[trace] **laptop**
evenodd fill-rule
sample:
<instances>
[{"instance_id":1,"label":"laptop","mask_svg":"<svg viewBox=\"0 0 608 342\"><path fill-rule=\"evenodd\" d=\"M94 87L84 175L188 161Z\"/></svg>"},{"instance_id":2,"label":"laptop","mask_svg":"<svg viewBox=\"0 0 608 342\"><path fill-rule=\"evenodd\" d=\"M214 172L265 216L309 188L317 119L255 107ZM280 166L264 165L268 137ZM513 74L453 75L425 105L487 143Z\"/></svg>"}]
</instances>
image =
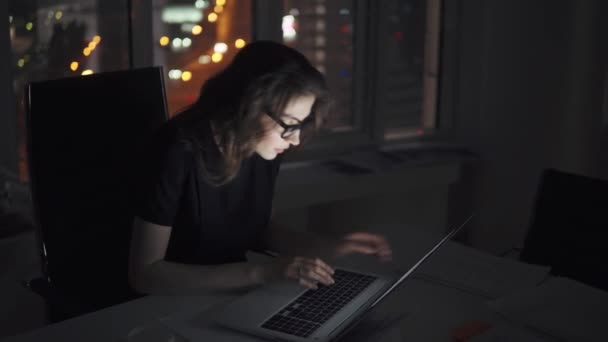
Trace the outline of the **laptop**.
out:
<instances>
[{"instance_id":1,"label":"laptop","mask_svg":"<svg viewBox=\"0 0 608 342\"><path fill-rule=\"evenodd\" d=\"M292 282L281 282L260 287L236 299L220 309L214 315L214 321L221 326L271 340L301 342L307 341L324 342L338 340L359 322L373 308L384 299L407 278L438 249L464 227L472 219L472 214L462 223L455 227L412 266L405 272L397 275L375 274L350 269L336 268L333 277L336 283L326 286L318 283L318 290L306 289Z\"/></svg>"}]
</instances>

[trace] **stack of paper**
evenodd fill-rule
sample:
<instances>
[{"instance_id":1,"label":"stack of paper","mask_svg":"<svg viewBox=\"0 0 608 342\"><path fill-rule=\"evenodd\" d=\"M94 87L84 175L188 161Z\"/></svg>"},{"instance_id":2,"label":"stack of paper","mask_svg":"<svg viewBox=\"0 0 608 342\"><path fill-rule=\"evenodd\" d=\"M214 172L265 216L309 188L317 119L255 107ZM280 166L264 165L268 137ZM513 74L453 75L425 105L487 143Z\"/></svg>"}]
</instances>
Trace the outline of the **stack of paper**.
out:
<instances>
[{"instance_id":1,"label":"stack of paper","mask_svg":"<svg viewBox=\"0 0 608 342\"><path fill-rule=\"evenodd\" d=\"M605 326L608 322L608 293L567 278L556 277L550 278L539 286L527 289L506 297L489 302L488 306L515 322L565 341L608 341L608 330Z\"/></svg>"},{"instance_id":2,"label":"stack of paper","mask_svg":"<svg viewBox=\"0 0 608 342\"><path fill-rule=\"evenodd\" d=\"M427 264L423 265L414 277L443 284L447 286L453 287L489 298L497 298L513 292L537 285L548 276L550 268L541 266L527 264L510 259L495 256L455 243L448 243L428 260Z\"/></svg>"}]
</instances>

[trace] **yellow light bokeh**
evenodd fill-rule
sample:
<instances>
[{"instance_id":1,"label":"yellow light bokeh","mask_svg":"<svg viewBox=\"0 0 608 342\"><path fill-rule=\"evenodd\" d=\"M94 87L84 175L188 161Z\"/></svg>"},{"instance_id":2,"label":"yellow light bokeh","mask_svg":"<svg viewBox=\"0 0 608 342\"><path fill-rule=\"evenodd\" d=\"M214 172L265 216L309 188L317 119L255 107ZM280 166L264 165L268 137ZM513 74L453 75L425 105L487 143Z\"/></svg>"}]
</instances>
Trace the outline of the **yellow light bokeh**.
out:
<instances>
[{"instance_id":1,"label":"yellow light bokeh","mask_svg":"<svg viewBox=\"0 0 608 342\"><path fill-rule=\"evenodd\" d=\"M21 59L19 59L17 64L19 68L20 67L23 67L25 63L25 61L22 57Z\"/></svg>"},{"instance_id":2,"label":"yellow light bokeh","mask_svg":"<svg viewBox=\"0 0 608 342\"><path fill-rule=\"evenodd\" d=\"M193 35L197 35L201 34L203 30L202 26L198 25L194 25L191 31Z\"/></svg>"},{"instance_id":3,"label":"yellow light bokeh","mask_svg":"<svg viewBox=\"0 0 608 342\"><path fill-rule=\"evenodd\" d=\"M186 82L192 79L192 73L189 71L183 71L181 75L181 79Z\"/></svg>"},{"instance_id":4,"label":"yellow light bokeh","mask_svg":"<svg viewBox=\"0 0 608 342\"><path fill-rule=\"evenodd\" d=\"M235 47L240 49L241 48L245 46L246 44L245 40L238 38L240 39L235 40L235 44L234 42Z\"/></svg>"},{"instance_id":5,"label":"yellow light bokeh","mask_svg":"<svg viewBox=\"0 0 608 342\"><path fill-rule=\"evenodd\" d=\"M55 14L55 16L56 20L60 20L62 18L63 14L61 11L57 11Z\"/></svg>"},{"instance_id":6,"label":"yellow light bokeh","mask_svg":"<svg viewBox=\"0 0 608 342\"><path fill-rule=\"evenodd\" d=\"M94 73L93 70L89 69L82 71L81 75L90 75Z\"/></svg>"},{"instance_id":7,"label":"yellow light bokeh","mask_svg":"<svg viewBox=\"0 0 608 342\"><path fill-rule=\"evenodd\" d=\"M167 46L169 44L170 40L170 38L166 36L162 36L159 41L160 45L163 46Z\"/></svg>"},{"instance_id":8,"label":"yellow light bokeh","mask_svg":"<svg viewBox=\"0 0 608 342\"><path fill-rule=\"evenodd\" d=\"M98 35L97 35L93 37L92 41L96 43L97 44L99 44L100 40L101 42L101 37Z\"/></svg>"},{"instance_id":9,"label":"yellow light bokeh","mask_svg":"<svg viewBox=\"0 0 608 342\"><path fill-rule=\"evenodd\" d=\"M225 5L226 1L224 0L216 0L216 5L223 6Z\"/></svg>"},{"instance_id":10,"label":"yellow light bokeh","mask_svg":"<svg viewBox=\"0 0 608 342\"><path fill-rule=\"evenodd\" d=\"M85 56L89 56L91 53L91 49L88 47L87 47L83 49L83 55Z\"/></svg>"},{"instance_id":11,"label":"yellow light bokeh","mask_svg":"<svg viewBox=\"0 0 608 342\"><path fill-rule=\"evenodd\" d=\"M219 53L213 53L211 57L211 58L214 63L218 63L223 60L223 55Z\"/></svg>"},{"instance_id":12,"label":"yellow light bokeh","mask_svg":"<svg viewBox=\"0 0 608 342\"><path fill-rule=\"evenodd\" d=\"M218 17L219 16L215 13L210 13L208 16L208 20L209 22L213 22L217 21Z\"/></svg>"},{"instance_id":13,"label":"yellow light bokeh","mask_svg":"<svg viewBox=\"0 0 608 342\"><path fill-rule=\"evenodd\" d=\"M90 43L89 41L88 47L91 51L95 49L97 45L98 44L93 41L91 41Z\"/></svg>"},{"instance_id":14,"label":"yellow light bokeh","mask_svg":"<svg viewBox=\"0 0 608 342\"><path fill-rule=\"evenodd\" d=\"M218 13L222 13L223 9L223 6L219 5L215 5L217 6L214 6L214 12Z\"/></svg>"},{"instance_id":15,"label":"yellow light bokeh","mask_svg":"<svg viewBox=\"0 0 608 342\"><path fill-rule=\"evenodd\" d=\"M73 61L72 63L71 61L70 68L72 71L76 71L78 69L79 63L75 61Z\"/></svg>"},{"instance_id":16,"label":"yellow light bokeh","mask_svg":"<svg viewBox=\"0 0 608 342\"><path fill-rule=\"evenodd\" d=\"M27 22L25 26L26 30L30 31L30 29L31 31L33 27L33 23L31 22Z\"/></svg>"}]
</instances>

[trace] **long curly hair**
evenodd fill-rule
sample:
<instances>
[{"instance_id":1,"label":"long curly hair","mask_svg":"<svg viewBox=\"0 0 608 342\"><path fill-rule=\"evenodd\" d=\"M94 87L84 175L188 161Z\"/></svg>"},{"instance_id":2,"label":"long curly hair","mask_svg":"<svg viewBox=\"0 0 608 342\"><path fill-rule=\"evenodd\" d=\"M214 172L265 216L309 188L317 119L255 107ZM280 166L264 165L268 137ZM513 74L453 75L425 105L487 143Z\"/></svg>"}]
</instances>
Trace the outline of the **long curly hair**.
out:
<instances>
[{"instance_id":1,"label":"long curly hair","mask_svg":"<svg viewBox=\"0 0 608 342\"><path fill-rule=\"evenodd\" d=\"M236 176L244 159L252 155L257 144L265 136L267 128L263 124L262 117L268 109L280 114L292 99L305 95L312 95L316 97L311 112L315 124L312 131L317 130L327 114L330 101L325 80L322 74L309 63L305 56L290 47L271 41L257 41L249 44L239 51L229 65L223 70L209 79L203 84L197 101L176 118L189 139L203 147L204 132L209 128L203 126L211 123L217 136L218 146L222 152L222 162L211 169L202 163L201 170L205 179L211 184L220 185L227 183ZM301 132L303 142L310 136L312 132Z\"/></svg>"}]
</instances>

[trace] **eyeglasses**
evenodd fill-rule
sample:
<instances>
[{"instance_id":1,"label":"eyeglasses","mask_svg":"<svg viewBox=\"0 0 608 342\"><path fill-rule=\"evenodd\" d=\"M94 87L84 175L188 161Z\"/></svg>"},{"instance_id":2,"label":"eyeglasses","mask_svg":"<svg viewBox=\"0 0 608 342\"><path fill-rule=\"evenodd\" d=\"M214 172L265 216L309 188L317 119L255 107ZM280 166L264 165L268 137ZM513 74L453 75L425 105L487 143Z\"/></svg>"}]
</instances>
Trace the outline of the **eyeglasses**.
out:
<instances>
[{"instance_id":1,"label":"eyeglasses","mask_svg":"<svg viewBox=\"0 0 608 342\"><path fill-rule=\"evenodd\" d=\"M284 129L281 134L281 138L286 139L294 135L296 131L300 130L300 131L310 126L310 124L315 120L312 114L308 115L305 120L296 124L287 124L283 121L273 111L267 110L264 112L280 126Z\"/></svg>"}]
</instances>

